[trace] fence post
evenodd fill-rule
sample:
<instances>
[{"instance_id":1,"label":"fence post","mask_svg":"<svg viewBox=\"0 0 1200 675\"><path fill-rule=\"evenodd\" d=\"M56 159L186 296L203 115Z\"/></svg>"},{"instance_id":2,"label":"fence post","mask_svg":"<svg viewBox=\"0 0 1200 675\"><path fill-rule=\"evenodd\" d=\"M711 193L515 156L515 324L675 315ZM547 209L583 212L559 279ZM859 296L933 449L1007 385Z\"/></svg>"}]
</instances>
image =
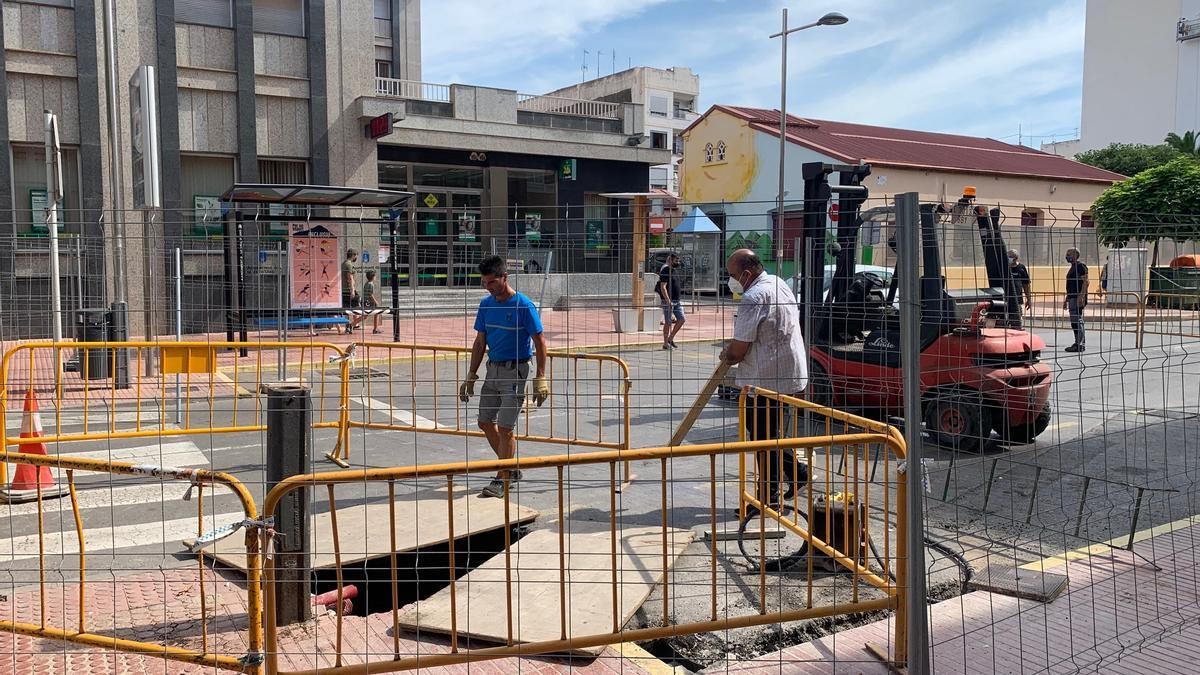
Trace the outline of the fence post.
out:
<instances>
[{"instance_id":1,"label":"fence post","mask_svg":"<svg viewBox=\"0 0 1200 675\"><path fill-rule=\"evenodd\" d=\"M901 296L901 354L906 447L907 525L907 593L906 597L907 643L907 672L917 674L929 673L927 600L923 516L923 503L920 372L920 340L922 313L920 262L924 243L918 193L910 192L896 196L896 218Z\"/></svg>"},{"instance_id":2,"label":"fence post","mask_svg":"<svg viewBox=\"0 0 1200 675\"><path fill-rule=\"evenodd\" d=\"M280 500L275 527L278 537L276 545L275 606L277 625L282 626L304 621L311 617L310 588L308 488L300 488L289 493ZM264 384L268 399L267 418L267 478L269 490L287 477L308 473L311 412L311 400L308 386L294 384Z\"/></svg>"}]
</instances>

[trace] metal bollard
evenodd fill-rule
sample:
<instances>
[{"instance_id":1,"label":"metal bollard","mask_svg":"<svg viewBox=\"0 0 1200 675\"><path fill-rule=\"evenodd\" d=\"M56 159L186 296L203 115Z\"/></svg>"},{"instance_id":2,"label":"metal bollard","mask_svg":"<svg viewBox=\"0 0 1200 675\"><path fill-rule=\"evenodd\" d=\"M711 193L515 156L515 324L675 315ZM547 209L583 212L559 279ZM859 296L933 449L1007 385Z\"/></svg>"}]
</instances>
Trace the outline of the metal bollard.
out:
<instances>
[{"instance_id":1,"label":"metal bollard","mask_svg":"<svg viewBox=\"0 0 1200 675\"><path fill-rule=\"evenodd\" d=\"M310 591L311 587L308 504L308 488L301 488L286 494L279 503L275 527L278 535L276 546L275 605L277 625L283 626L311 619ZM311 400L308 387L294 384L270 384L263 387L267 395L267 491L288 477L309 472Z\"/></svg>"}]
</instances>

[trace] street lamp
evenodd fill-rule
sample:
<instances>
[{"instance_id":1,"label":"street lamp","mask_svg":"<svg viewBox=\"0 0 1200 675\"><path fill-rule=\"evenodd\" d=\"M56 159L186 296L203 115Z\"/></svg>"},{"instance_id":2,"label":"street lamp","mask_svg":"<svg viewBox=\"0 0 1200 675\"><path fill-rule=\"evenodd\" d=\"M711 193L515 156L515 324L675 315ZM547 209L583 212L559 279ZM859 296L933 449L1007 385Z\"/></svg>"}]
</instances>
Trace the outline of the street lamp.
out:
<instances>
[{"instance_id":1,"label":"street lamp","mask_svg":"<svg viewBox=\"0 0 1200 675\"><path fill-rule=\"evenodd\" d=\"M836 12L829 12L814 22L791 28L788 27L788 9L782 8L782 28L779 33L773 34L769 38L780 37L782 45L779 122L780 134L778 200L778 208L774 239L775 257L778 263L782 250L780 239L783 232L785 187L786 127L787 120L786 101L787 79L787 38L792 33L820 26L836 26L845 24L850 20L843 14Z\"/></svg>"}]
</instances>

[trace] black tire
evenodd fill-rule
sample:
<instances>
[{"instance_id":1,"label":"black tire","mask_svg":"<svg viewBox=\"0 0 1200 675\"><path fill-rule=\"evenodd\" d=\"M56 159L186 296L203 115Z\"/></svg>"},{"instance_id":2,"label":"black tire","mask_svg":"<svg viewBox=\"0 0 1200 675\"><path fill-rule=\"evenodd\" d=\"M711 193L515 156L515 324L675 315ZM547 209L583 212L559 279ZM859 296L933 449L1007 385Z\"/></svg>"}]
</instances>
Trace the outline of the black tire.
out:
<instances>
[{"instance_id":1,"label":"black tire","mask_svg":"<svg viewBox=\"0 0 1200 675\"><path fill-rule=\"evenodd\" d=\"M1003 429L1002 434L1003 439L1009 443L1022 445L1032 443L1034 439L1046 430L1050 423L1052 415L1051 409L1048 404L1036 417L1032 422L1004 427L1000 423L997 427Z\"/></svg>"},{"instance_id":2,"label":"black tire","mask_svg":"<svg viewBox=\"0 0 1200 675\"><path fill-rule=\"evenodd\" d=\"M962 451L973 451L978 449L991 431L990 418L981 399L977 396L961 393L934 392L934 396L926 405L924 417L927 430L939 445Z\"/></svg>"}]
</instances>

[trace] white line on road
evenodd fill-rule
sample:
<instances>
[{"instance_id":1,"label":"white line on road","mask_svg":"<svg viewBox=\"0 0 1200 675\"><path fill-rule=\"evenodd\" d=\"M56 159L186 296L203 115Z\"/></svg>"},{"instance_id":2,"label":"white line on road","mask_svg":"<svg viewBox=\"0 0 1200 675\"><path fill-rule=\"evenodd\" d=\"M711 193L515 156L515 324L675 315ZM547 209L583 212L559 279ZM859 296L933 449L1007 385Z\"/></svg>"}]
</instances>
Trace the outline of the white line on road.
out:
<instances>
[{"instance_id":1,"label":"white line on road","mask_svg":"<svg viewBox=\"0 0 1200 675\"><path fill-rule=\"evenodd\" d=\"M167 553L185 552L182 539L197 536L198 526L197 518L193 516L173 520L126 525L90 528L83 531L86 549L89 554L121 548L155 545L161 545ZM38 556L38 538L37 533L0 540L0 560L10 561L15 559L34 558ZM73 528L65 532L47 533L44 539L45 556L56 556L73 555L79 553L79 541ZM242 519L245 515L241 511L206 514L203 528L207 531Z\"/></svg>"},{"instance_id":2,"label":"white line on road","mask_svg":"<svg viewBox=\"0 0 1200 675\"><path fill-rule=\"evenodd\" d=\"M150 484L124 486L115 488L105 485L82 487L77 491L80 510L114 507L136 504L157 504L181 500L189 487L188 483L176 481L163 481ZM0 517L16 517L37 514L37 502L21 504L0 506ZM71 511L69 496L65 495L61 498L43 501L43 514L51 514L62 512L69 515ZM206 488L205 497L212 496L211 488ZM218 489L223 493L227 492L227 488L222 487Z\"/></svg>"},{"instance_id":3,"label":"white line on road","mask_svg":"<svg viewBox=\"0 0 1200 675\"><path fill-rule=\"evenodd\" d=\"M191 441L176 442L126 448L115 448L74 453L60 453L61 457L78 458L86 458L142 464L152 464L160 466L185 467L207 466L209 461L203 452ZM56 479L61 480L61 470L55 469ZM10 464L9 473L15 470ZM63 447L75 447L75 443Z\"/></svg>"},{"instance_id":4,"label":"white line on road","mask_svg":"<svg viewBox=\"0 0 1200 675\"><path fill-rule=\"evenodd\" d=\"M395 408L385 402L374 398L361 397L355 400L361 405L371 410L383 412L405 425L428 429L438 428L440 426L433 420L415 414L411 411Z\"/></svg>"}]
</instances>

